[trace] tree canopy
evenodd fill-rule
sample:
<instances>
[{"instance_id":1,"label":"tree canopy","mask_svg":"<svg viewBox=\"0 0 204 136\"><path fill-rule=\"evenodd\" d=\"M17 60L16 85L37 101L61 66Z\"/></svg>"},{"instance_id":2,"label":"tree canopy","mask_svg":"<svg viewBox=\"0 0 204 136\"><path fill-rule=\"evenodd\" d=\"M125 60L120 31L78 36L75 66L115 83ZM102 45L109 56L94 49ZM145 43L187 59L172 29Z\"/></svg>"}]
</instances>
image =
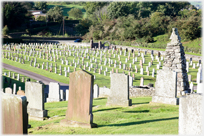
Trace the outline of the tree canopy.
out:
<instances>
[{"instance_id":1,"label":"tree canopy","mask_svg":"<svg viewBox=\"0 0 204 136\"><path fill-rule=\"evenodd\" d=\"M48 18L53 20L55 22L61 22L63 18L62 9L61 7L57 6L52 8L47 12L47 14Z\"/></svg>"},{"instance_id":2,"label":"tree canopy","mask_svg":"<svg viewBox=\"0 0 204 136\"><path fill-rule=\"evenodd\" d=\"M42 10L46 10L47 8L47 2L35 2L35 5L36 9Z\"/></svg>"},{"instance_id":3,"label":"tree canopy","mask_svg":"<svg viewBox=\"0 0 204 136\"><path fill-rule=\"evenodd\" d=\"M83 14L81 10L77 8L73 8L69 11L68 12L69 16L75 19L79 19L83 17Z\"/></svg>"}]
</instances>

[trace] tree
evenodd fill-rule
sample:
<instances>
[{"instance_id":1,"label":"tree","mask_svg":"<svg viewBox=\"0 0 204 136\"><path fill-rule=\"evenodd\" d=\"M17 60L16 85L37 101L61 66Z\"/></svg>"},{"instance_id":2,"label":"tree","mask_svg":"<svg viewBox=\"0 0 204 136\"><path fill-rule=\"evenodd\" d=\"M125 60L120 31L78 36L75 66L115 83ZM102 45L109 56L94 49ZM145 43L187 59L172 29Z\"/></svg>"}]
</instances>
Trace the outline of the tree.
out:
<instances>
[{"instance_id":1,"label":"tree","mask_svg":"<svg viewBox=\"0 0 204 136\"><path fill-rule=\"evenodd\" d=\"M91 21L87 19L83 19L79 21L79 24L77 24L76 29L78 33L83 35L87 33L89 29L89 28L91 25Z\"/></svg>"},{"instance_id":2,"label":"tree","mask_svg":"<svg viewBox=\"0 0 204 136\"><path fill-rule=\"evenodd\" d=\"M3 36L7 35L9 30L7 26L7 25L2 29L3 35Z\"/></svg>"},{"instance_id":3,"label":"tree","mask_svg":"<svg viewBox=\"0 0 204 136\"><path fill-rule=\"evenodd\" d=\"M46 10L47 8L47 2L35 2L35 5L36 9L42 10Z\"/></svg>"},{"instance_id":4,"label":"tree","mask_svg":"<svg viewBox=\"0 0 204 136\"><path fill-rule=\"evenodd\" d=\"M157 9L158 12L161 12L168 16L176 17L179 13L180 10L184 9L188 9L190 5L190 3L188 2L160 2L160 4Z\"/></svg>"},{"instance_id":5,"label":"tree","mask_svg":"<svg viewBox=\"0 0 204 136\"><path fill-rule=\"evenodd\" d=\"M56 22L61 22L63 18L62 10L63 9L58 6L51 8L47 13L48 18L52 19L54 22L58 21Z\"/></svg>"},{"instance_id":6,"label":"tree","mask_svg":"<svg viewBox=\"0 0 204 136\"><path fill-rule=\"evenodd\" d=\"M30 18L25 15L28 13L26 9L22 6L21 2L4 2L3 5L3 26L7 25L7 26L9 29L12 28L20 27L22 24L26 22L26 20L30 20L28 19Z\"/></svg>"},{"instance_id":7,"label":"tree","mask_svg":"<svg viewBox=\"0 0 204 136\"><path fill-rule=\"evenodd\" d=\"M46 17L44 16L38 16L36 19L36 21L44 21L45 22L46 21Z\"/></svg>"},{"instance_id":8,"label":"tree","mask_svg":"<svg viewBox=\"0 0 204 136\"><path fill-rule=\"evenodd\" d=\"M96 12L94 11L101 8L104 6L109 4L109 2L86 2L85 5L85 7L84 7L86 11L86 13L89 15L94 13L92 12Z\"/></svg>"},{"instance_id":9,"label":"tree","mask_svg":"<svg viewBox=\"0 0 204 136\"><path fill-rule=\"evenodd\" d=\"M75 19L78 19L83 17L83 14L81 10L77 8L72 8L71 10L67 12L69 15L71 17Z\"/></svg>"},{"instance_id":10,"label":"tree","mask_svg":"<svg viewBox=\"0 0 204 136\"><path fill-rule=\"evenodd\" d=\"M33 2L21 2L21 5L28 10L30 10L34 8L35 3Z\"/></svg>"},{"instance_id":11,"label":"tree","mask_svg":"<svg viewBox=\"0 0 204 136\"><path fill-rule=\"evenodd\" d=\"M107 13L110 19L117 19L119 17L123 16L127 16L129 13L128 7L126 2L111 2L108 7L107 9Z\"/></svg>"}]
</instances>

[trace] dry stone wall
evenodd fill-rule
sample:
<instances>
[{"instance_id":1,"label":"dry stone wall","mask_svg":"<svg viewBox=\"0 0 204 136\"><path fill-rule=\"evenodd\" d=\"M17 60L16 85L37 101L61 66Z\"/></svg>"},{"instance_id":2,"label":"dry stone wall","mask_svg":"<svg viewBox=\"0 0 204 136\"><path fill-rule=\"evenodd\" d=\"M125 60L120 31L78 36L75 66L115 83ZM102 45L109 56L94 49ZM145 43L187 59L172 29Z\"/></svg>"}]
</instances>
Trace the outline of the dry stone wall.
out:
<instances>
[{"instance_id":1,"label":"dry stone wall","mask_svg":"<svg viewBox=\"0 0 204 136\"><path fill-rule=\"evenodd\" d=\"M153 87L133 87L135 86L129 88L129 96L132 97L140 97L153 96L155 92L155 88Z\"/></svg>"}]
</instances>

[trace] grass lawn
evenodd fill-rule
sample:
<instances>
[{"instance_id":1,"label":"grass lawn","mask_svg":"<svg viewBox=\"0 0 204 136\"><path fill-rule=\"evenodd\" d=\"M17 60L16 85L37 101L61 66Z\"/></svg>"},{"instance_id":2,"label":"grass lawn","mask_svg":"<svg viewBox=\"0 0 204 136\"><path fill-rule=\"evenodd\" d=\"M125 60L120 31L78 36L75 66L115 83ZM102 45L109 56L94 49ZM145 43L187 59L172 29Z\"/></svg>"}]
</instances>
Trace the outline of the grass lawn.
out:
<instances>
[{"instance_id":1,"label":"grass lawn","mask_svg":"<svg viewBox=\"0 0 204 136\"><path fill-rule=\"evenodd\" d=\"M94 128L90 129L84 128L60 127L60 121L65 118L67 107L68 101L59 102L45 103L45 109L48 110L48 114L49 118L43 121L39 121L29 120L29 124L32 126L28 130L28 134L60 134L58 135L65 134L67 135L72 134L131 134L174 134L178 135L178 108L180 107L174 105L149 103L151 101L151 97L140 97L136 98L131 98L133 105L128 107L112 106L106 106L107 98L98 98L93 100L93 122L97 124L98 128Z\"/></svg>"},{"instance_id":2,"label":"grass lawn","mask_svg":"<svg viewBox=\"0 0 204 136\"><path fill-rule=\"evenodd\" d=\"M47 3L48 7L48 8L47 12L50 8L56 7L54 6L58 6L62 8L63 12L63 16L69 16L67 12L68 12L73 8L77 8L81 10L85 18L86 14L84 13L86 13L85 8L84 10L83 6L72 4L57 4Z\"/></svg>"}]
</instances>

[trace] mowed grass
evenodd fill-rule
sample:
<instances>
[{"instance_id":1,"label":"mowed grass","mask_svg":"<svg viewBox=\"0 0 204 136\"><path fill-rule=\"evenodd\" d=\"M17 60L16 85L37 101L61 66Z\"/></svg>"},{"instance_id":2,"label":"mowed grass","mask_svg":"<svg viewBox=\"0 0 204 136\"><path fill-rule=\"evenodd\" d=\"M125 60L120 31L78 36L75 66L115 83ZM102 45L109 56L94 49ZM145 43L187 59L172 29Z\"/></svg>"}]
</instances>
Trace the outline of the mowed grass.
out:
<instances>
[{"instance_id":1,"label":"mowed grass","mask_svg":"<svg viewBox=\"0 0 204 136\"><path fill-rule=\"evenodd\" d=\"M68 102L66 101L59 102L45 103L45 109L48 110L48 116L50 117L43 121L39 121L29 120L29 124L32 126L28 130L28 134L59 134L59 135L63 134L67 135L72 134L178 134L178 106L165 104L148 103L151 101L151 97L140 97L136 98L131 98L133 105L128 107L114 106L106 106L107 98L97 98L93 100L93 121L99 127L90 129L84 128L64 127L60 126L60 120L65 119Z\"/></svg>"}]
</instances>

